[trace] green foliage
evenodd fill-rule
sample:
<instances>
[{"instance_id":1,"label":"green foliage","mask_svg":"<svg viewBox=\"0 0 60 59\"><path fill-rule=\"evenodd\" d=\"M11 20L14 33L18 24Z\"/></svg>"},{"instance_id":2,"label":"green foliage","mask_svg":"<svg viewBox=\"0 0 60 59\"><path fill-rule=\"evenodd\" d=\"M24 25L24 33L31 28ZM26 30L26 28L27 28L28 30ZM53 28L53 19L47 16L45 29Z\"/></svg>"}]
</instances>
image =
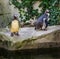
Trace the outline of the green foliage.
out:
<instances>
[{"instance_id":1,"label":"green foliage","mask_svg":"<svg viewBox=\"0 0 60 59\"><path fill-rule=\"evenodd\" d=\"M16 0L12 0L12 2L15 6L16 7L19 9L20 16L21 20L25 21L30 19L31 18L35 17L33 16L38 16L39 14L36 8L36 10L33 9L33 5L36 0L21 0L22 2L21 3ZM27 11L24 10L27 9Z\"/></svg>"},{"instance_id":2,"label":"green foliage","mask_svg":"<svg viewBox=\"0 0 60 59\"><path fill-rule=\"evenodd\" d=\"M60 0L42 0L41 5L40 3L39 7L43 7L42 12L43 14L45 10L48 9L50 10L50 19L49 24L51 25L55 25L59 24L60 20L59 18L60 14L60 11L59 6Z\"/></svg>"},{"instance_id":3,"label":"green foliage","mask_svg":"<svg viewBox=\"0 0 60 59\"><path fill-rule=\"evenodd\" d=\"M40 13L38 13L38 9L34 10L33 7L34 3L39 0L21 0L21 2L20 2L16 0L12 0L12 4L16 5L14 6L18 8L20 12L19 11L21 20L25 20L24 21L31 19L29 18L34 18L35 15L37 19L41 14L43 14L47 8L48 9L50 10L50 19L49 24L52 25L59 24L60 20L60 16L59 18L60 14L59 12L60 12L59 6L60 0L43 0L39 1L41 2L39 6L40 7L42 7L42 12ZM25 8L27 8L27 11L25 11Z\"/></svg>"}]
</instances>

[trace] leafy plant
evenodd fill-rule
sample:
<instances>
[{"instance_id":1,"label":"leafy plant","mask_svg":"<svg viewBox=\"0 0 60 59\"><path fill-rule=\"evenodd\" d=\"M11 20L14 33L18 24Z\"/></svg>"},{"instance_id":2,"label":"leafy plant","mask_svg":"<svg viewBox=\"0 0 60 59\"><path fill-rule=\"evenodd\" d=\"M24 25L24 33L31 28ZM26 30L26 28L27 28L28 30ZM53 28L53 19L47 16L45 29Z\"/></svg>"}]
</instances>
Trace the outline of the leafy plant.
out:
<instances>
[{"instance_id":1,"label":"leafy plant","mask_svg":"<svg viewBox=\"0 0 60 59\"><path fill-rule=\"evenodd\" d=\"M59 11L60 13L59 6L60 0L41 0L41 5L40 3L39 7L44 7L42 8L42 12L43 14L45 10L48 9L50 10L50 19L49 24L51 25L55 25L59 24L60 20L59 19L60 14Z\"/></svg>"},{"instance_id":2,"label":"leafy plant","mask_svg":"<svg viewBox=\"0 0 60 59\"><path fill-rule=\"evenodd\" d=\"M48 9L50 10L50 19L49 24L51 25L55 25L59 24L60 20L60 16L59 18L60 14L60 7L59 9L60 5L59 7L60 1L60 0L21 0L21 4L20 2L16 0L12 0L12 4L16 5L14 6L18 8L20 12L19 11L21 20L26 21L26 20L30 20L30 18L34 18L35 15L37 19L41 14L43 14L47 8ZM33 6L36 1L40 1L41 2L39 6L40 7L42 7L41 13L38 13L38 9L34 10L33 7ZM25 11L25 7L27 10L28 11Z\"/></svg>"}]
</instances>

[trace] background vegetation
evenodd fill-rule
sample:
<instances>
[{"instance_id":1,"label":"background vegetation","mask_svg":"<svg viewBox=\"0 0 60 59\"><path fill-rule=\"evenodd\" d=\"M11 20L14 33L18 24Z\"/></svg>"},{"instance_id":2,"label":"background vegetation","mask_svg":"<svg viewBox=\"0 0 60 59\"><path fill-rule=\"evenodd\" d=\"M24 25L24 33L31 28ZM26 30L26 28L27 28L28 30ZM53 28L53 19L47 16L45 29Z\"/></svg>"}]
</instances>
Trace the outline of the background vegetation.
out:
<instances>
[{"instance_id":1,"label":"background vegetation","mask_svg":"<svg viewBox=\"0 0 60 59\"><path fill-rule=\"evenodd\" d=\"M59 8L60 7L60 0L38 0L39 1L41 2L39 6L39 8L42 7L42 10L41 13L38 13L38 9L35 10L33 9L33 5L37 0L21 0L22 2L18 2L17 0L12 0L12 4L14 4L16 8L17 7L19 9L20 12L20 18L21 18L21 20L25 21L30 20L30 18L33 18L35 15L37 19L41 14L43 14L46 9L49 9L50 10L50 21L49 22L50 25L57 25L57 24L60 24L60 17L59 16L60 16L60 8ZM27 11L24 11L25 8L27 8ZM24 14L24 17L23 16L22 14ZM26 17L24 18L24 17Z\"/></svg>"}]
</instances>

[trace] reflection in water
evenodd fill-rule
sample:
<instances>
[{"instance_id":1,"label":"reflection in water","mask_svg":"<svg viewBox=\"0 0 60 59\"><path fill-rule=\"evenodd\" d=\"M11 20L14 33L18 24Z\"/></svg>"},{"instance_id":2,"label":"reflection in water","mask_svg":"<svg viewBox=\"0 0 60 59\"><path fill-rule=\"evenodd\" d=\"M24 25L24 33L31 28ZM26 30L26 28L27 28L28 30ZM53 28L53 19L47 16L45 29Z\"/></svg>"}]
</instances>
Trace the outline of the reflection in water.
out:
<instances>
[{"instance_id":1,"label":"reflection in water","mask_svg":"<svg viewBox=\"0 0 60 59\"><path fill-rule=\"evenodd\" d=\"M60 48L48 48L50 49L44 48L46 49L39 49L27 50L15 51L8 51L4 49L0 49L0 59L60 59Z\"/></svg>"}]
</instances>

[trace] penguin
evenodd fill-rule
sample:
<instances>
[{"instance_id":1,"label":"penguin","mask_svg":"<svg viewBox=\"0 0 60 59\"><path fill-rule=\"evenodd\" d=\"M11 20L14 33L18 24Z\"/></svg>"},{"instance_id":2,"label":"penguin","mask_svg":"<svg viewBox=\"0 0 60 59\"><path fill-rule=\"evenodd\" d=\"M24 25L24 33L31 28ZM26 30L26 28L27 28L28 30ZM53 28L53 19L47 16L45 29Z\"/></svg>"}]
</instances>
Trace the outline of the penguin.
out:
<instances>
[{"instance_id":1,"label":"penguin","mask_svg":"<svg viewBox=\"0 0 60 59\"><path fill-rule=\"evenodd\" d=\"M37 29L41 29L41 31L44 27L44 30L47 29L48 25L48 20L49 16L48 13L49 15L49 10L46 10L44 14L40 16L34 24L35 26L35 31Z\"/></svg>"},{"instance_id":2,"label":"penguin","mask_svg":"<svg viewBox=\"0 0 60 59\"><path fill-rule=\"evenodd\" d=\"M15 15L11 23L11 27L10 32L11 30L11 36L14 36L14 34L18 36L19 36L19 32L18 34L19 30L19 26L20 28L19 23L19 22L16 16Z\"/></svg>"}]
</instances>

